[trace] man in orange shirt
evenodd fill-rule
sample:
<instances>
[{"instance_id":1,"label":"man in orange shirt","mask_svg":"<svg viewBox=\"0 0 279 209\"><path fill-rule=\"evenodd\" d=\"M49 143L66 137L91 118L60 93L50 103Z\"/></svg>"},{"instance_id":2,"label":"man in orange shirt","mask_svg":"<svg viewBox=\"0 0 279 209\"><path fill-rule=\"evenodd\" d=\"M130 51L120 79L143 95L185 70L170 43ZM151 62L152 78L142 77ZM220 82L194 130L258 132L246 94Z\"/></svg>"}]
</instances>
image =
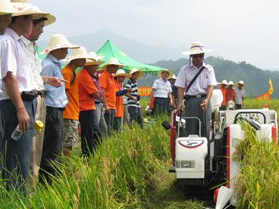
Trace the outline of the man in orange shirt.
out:
<instances>
[{"instance_id":1,"label":"man in orange shirt","mask_svg":"<svg viewBox=\"0 0 279 209\"><path fill-rule=\"evenodd\" d=\"M234 84L233 81L229 81L228 86L226 90L226 100L227 102L231 101L231 100L235 102L235 90L233 88Z\"/></svg>"},{"instance_id":2,"label":"man in orange shirt","mask_svg":"<svg viewBox=\"0 0 279 209\"><path fill-rule=\"evenodd\" d=\"M79 120L81 127L81 142L82 156L87 157L95 151L98 143L98 138L100 141L101 135L98 129L98 124L94 124L95 119L96 115L95 108L96 110L94 98L99 98L100 93L95 85L91 76L96 70L100 65L95 65L93 61L87 59L84 67L78 75L77 77L79 93L79 110L80 108Z\"/></svg>"},{"instance_id":3,"label":"man in orange shirt","mask_svg":"<svg viewBox=\"0 0 279 209\"><path fill-rule=\"evenodd\" d=\"M123 95L125 95L127 93L131 93L131 89L126 89L122 90L123 88L123 80L124 82L125 78L129 78L132 76L129 74L125 73L125 71L121 69L119 69L114 76L115 80L116 90L116 112L114 118L114 130L119 131L119 132L123 130L123 120L124 112Z\"/></svg>"},{"instance_id":4,"label":"man in orange shirt","mask_svg":"<svg viewBox=\"0 0 279 209\"><path fill-rule=\"evenodd\" d=\"M221 104L221 108L219 109L224 110L226 109L227 102L226 98L227 86L228 85L227 80L223 80L221 83L220 90L222 91L223 99L222 103Z\"/></svg>"},{"instance_id":5,"label":"man in orange shirt","mask_svg":"<svg viewBox=\"0 0 279 209\"><path fill-rule=\"evenodd\" d=\"M66 57L65 61L70 61L69 63L62 71L63 76L66 81L65 86L67 97L69 101L68 105L67 105L63 114L64 123L63 126L63 152L65 156L70 157L70 153L72 150L72 148L76 146L78 142L78 135L79 113L79 100L78 87L78 83L76 79L76 74L75 70L79 67L83 67L88 57L88 53L84 47L77 48L79 49L74 49L72 55Z\"/></svg>"},{"instance_id":6,"label":"man in orange shirt","mask_svg":"<svg viewBox=\"0 0 279 209\"><path fill-rule=\"evenodd\" d=\"M105 119L107 124L108 130L108 136L109 134L110 136L112 127L114 127L114 117L116 108L115 103L116 105L116 93L115 82L112 74L116 73L119 67L123 67L123 65L116 59L118 58L111 58L107 64L103 67L104 72L101 74L100 81L100 85L102 89L104 98L105 115Z\"/></svg>"}]
</instances>

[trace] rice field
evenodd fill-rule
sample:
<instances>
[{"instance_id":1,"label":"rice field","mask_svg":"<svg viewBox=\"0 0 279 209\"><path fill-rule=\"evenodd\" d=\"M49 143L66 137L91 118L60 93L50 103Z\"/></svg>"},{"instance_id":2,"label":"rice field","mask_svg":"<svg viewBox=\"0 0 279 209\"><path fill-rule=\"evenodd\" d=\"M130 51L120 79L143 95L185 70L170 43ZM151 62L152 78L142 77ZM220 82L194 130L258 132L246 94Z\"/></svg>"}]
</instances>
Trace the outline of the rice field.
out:
<instances>
[{"instance_id":1,"label":"rice field","mask_svg":"<svg viewBox=\"0 0 279 209\"><path fill-rule=\"evenodd\" d=\"M171 209L178 208L184 208L199 209L204 207L208 207L208 203L199 201L187 200L175 185L175 175L168 173L170 163L169 142L169 132L164 130L161 126L161 122L169 117L165 116L149 120L143 132L137 125L131 129L126 127L123 133L115 134L109 139L104 139L97 152L87 162L80 157L80 150L76 149L72 155L71 160L64 159L63 163L57 166L61 176L53 178L53 185L37 185L36 192L25 194L17 192L7 192L0 183L0 208L46 208L69 209L105 208L167 208ZM245 145L240 146L239 151L245 154L240 158L242 166L242 172L239 178L239 199L237 208L255 208L259 209L272 208L279 208L279 150L277 145L261 143L256 140L255 135L249 127L245 127L246 135ZM267 102L255 101L251 99L245 99L245 108L261 108ZM276 109L279 104L279 100L271 100L268 104L270 109ZM143 99L143 104L146 105L147 101Z\"/></svg>"}]
</instances>

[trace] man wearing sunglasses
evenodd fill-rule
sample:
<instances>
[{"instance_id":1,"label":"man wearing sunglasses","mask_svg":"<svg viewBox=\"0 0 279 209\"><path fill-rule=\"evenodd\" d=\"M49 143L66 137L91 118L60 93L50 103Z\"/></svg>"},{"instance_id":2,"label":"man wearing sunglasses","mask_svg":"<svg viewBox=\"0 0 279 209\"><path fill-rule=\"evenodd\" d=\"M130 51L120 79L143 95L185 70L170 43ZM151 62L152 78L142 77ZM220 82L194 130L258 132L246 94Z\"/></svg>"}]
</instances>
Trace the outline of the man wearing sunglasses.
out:
<instances>
[{"instance_id":1,"label":"man wearing sunglasses","mask_svg":"<svg viewBox=\"0 0 279 209\"><path fill-rule=\"evenodd\" d=\"M198 117L201 121L201 136L209 139L210 128L211 110L210 99L212 95L213 90L213 86L217 85L217 83L213 67L204 63L204 53L213 50L206 50L201 42L193 42L189 51L181 53L185 55L190 55L189 59L189 63L181 68L177 77L175 84L178 88L178 104L177 108L180 112L183 108L183 117ZM186 136L193 135L198 135L199 125L198 120L192 119L187 119L187 127L185 131ZM183 103L183 99L185 99L185 109Z\"/></svg>"}]
</instances>

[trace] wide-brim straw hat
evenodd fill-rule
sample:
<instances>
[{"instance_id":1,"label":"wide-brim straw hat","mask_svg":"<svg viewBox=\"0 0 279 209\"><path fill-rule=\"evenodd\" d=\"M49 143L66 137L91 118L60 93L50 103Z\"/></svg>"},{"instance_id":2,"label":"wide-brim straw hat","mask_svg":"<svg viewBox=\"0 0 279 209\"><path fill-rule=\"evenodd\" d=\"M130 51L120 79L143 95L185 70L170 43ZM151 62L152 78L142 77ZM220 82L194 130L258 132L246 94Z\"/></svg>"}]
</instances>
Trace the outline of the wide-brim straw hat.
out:
<instances>
[{"instance_id":1,"label":"wide-brim straw hat","mask_svg":"<svg viewBox=\"0 0 279 209\"><path fill-rule=\"evenodd\" d=\"M84 66L100 65L104 63L105 61L100 60L104 58L104 56L99 56L94 52L90 52L89 54L89 58L87 59L85 64Z\"/></svg>"},{"instance_id":2,"label":"wide-brim straw hat","mask_svg":"<svg viewBox=\"0 0 279 209\"><path fill-rule=\"evenodd\" d=\"M13 8L13 4L9 1L11 0L1 0L0 3L0 15L4 15L16 13L17 11L17 10Z\"/></svg>"},{"instance_id":3,"label":"wide-brim straw hat","mask_svg":"<svg viewBox=\"0 0 279 209\"><path fill-rule=\"evenodd\" d=\"M49 25L55 22L56 21L56 17L49 13L41 11L38 7L29 3L28 0L12 0L14 6L16 10L20 10L22 6L22 4L29 4L32 8L30 9L35 10L33 11L38 13L31 15L33 16L33 20L37 20L43 18L44 18L48 19L44 21L45 26ZM17 16L17 14L12 15L15 16Z\"/></svg>"},{"instance_id":4,"label":"wide-brim straw hat","mask_svg":"<svg viewBox=\"0 0 279 209\"><path fill-rule=\"evenodd\" d=\"M108 67L106 66L112 65L116 65L120 67L121 67L125 66L119 62L117 58L110 58L108 62L108 63L103 66L103 70L104 70Z\"/></svg>"},{"instance_id":5,"label":"wide-brim straw hat","mask_svg":"<svg viewBox=\"0 0 279 209\"><path fill-rule=\"evenodd\" d=\"M144 72L136 68L133 68L130 72L129 74L131 75L136 72L140 73L138 75L138 79L143 77L144 73Z\"/></svg>"},{"instance_id":6,"label":"wide-brim straw hat","mask_svg":"<svg viewBox=\"0 0 279 209\"><path fill-rule=\"evenodd\" d=\"M120 76L124 77L129 78L131 77L131 75L127 73L122 69L121 69L117 70L117 72L112 76L115 77L122 77Z\"/></svg>"},{"instance_id":7,"label":"wide-brim straw hat","mask_svg":"<svg viewBox=\"0 0 279 209\"><path fill-rule=\"evenodd\" d=\"M204 53L214 51L211 49L205 49L203 43L201 42L193 42L191 45L190 50L188 51L182 52L183 55L189 55L202 54Z\"/></svg>"},{"instance_id":8,"label":"wide-brim straw hat","mask_svg":"<svg viewBox=\"0 0 279 209\"><path fill-rule=\"evenodd\" d=\"M223 80L221 83L221 84L228 85L228 84L227 80Z\"/></svg>"},{"instance_id":9,"label":"wide-brim straw hat","mask_svg":"<svg viewBox=\"0 0 279 209\"><path fill-rule=\"evenodd\" d=\"M89 58L89 54L88 54L86 49L84 47L80 46L79 48L75 49L72 50L72 53L65 58L64 61L69 62L73 61L71 60L82 59L87 59Z\"/></svg>"},{"instance_id":10,"label":"wide-brim straw hat","mask_svg":"<svg viewBox=\"0 0 279 209\"><path fill-rule=\"evenodd\" d=\"M231 85L233 86L234 85L233 81L229 81L230 82L226 85L232 86Z\"/></svg>"},{"instance_id":11,"label":"wide-brim straw hat","mask_svg":"<svg viewBox=\"0 0 279 209\"><path fill-rule=\"evenodd\" d=\"M243 85L245 85L243 81L241 80L236 84L241 85L245 86Z\"/></svg>"},{"instance_id":12,"label":"wide-brim straw hat","mask_svg":"<svg viewBox=\"0 0 279 209\"><path fill-rule=\"evenodd\" d=\"M13 16L13 17L29 15L32 15L33 17L37 15L39 15L43 12L36 10L38 9L35 9L33 5L28 3L24 3L16 1L14 1L12 0L13 9L17 11L11 15Z\"/></svg>"},{"instance_id":13,"label":"wide-brim straw hat","mask_svg":"<svg viewBox=\"0 0 279 209\"><path fill-rule=\"evenodd\" d=\"M162 69L164 70L161 70L157 73L158 77L162 78L162 73L164 72L168 72L169 76L168 74L167 80L168 79L172 78L173 74L173 72L171 72L171 71L167 69Z\"/></svg>"},{"instance_id":14,"label":"wide-brim straw hat","mask_svg":"<svg viewBox=\"0 0 279 209\"><path fill-rule=\"evenodd\" d=\"M60 34L55 34L50 38L48 47L42 51L43 54L47 54L54 50L61 49L61 48L65 48L76 49L80 47L81 46L70 43L64 35Z\"/></svg>"}]
</instances>

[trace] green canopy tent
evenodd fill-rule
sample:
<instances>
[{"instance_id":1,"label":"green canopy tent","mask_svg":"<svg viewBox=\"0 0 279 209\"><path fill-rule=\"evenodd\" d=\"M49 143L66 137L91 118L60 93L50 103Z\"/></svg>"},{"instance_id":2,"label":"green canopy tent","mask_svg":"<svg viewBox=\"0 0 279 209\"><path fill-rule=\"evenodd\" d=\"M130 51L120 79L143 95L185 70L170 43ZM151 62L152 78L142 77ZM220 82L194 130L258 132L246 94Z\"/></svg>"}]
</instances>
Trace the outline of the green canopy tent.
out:
<instances>
[{"instance_id":1,"label":"green canopy tent","mask_svg":"<svg viewBox=\"0 0 279 209\"><path fill-rule=\"evenodd\" d=\"M103 60L106 62L103 65L108 62L109 59L113 57L117 58L119 62L125 65L123 68L125 71L129 72L132 68L136 68L141 70L146 74L155 74L159 71L163 69L162 68L155 66L144 64L134 60L121 51L118 47L109 40L107 40L105 44L97 51L97 54L100 56L104 56Z\"/></svg>"}]
</instances>

